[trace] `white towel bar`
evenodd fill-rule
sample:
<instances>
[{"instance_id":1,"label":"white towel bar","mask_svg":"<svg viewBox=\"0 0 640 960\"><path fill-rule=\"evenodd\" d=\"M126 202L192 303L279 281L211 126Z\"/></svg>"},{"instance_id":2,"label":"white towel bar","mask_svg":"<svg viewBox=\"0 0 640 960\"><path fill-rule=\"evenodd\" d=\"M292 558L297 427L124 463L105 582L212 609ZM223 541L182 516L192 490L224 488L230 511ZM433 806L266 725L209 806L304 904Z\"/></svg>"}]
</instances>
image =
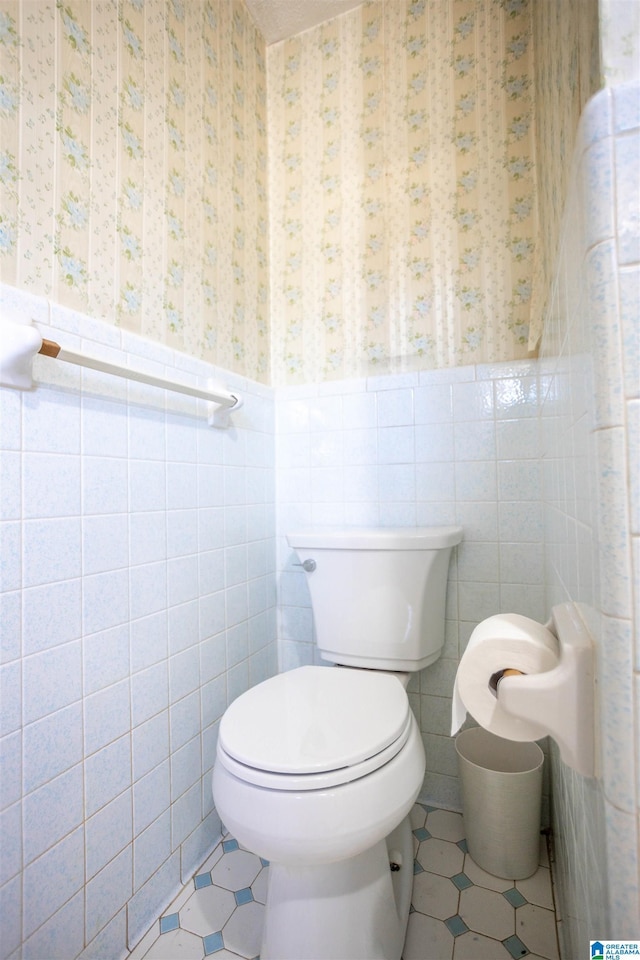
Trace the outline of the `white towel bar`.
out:
<instances>
[{"instance_id":1,"label":"white towel bar","mask_svg":"<svg viewBox=\"0 0 640 960\"><path fill-rule=\"evenodd\" d=\"M0 341L0 385L29 389L33 386L31 367L34 355L39 354L116 376L205 400L209 402L208 421L211 426L224 427L229 426L229 413L242 405L242 397L210 382L206 390L177 381L153 375L144 371L107 362L98 357L77 353L63 347L54 341L42 338L32 325L3 320Z\"/></svg>"}]
</instances>

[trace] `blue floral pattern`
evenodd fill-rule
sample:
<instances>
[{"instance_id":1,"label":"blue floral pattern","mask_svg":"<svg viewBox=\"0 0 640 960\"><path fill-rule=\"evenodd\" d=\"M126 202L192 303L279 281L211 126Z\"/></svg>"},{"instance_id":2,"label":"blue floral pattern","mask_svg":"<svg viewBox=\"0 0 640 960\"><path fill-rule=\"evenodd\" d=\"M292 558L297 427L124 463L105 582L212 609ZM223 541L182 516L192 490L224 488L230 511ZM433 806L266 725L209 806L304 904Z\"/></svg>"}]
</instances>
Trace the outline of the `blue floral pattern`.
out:
<instances>
[{"instance_id":1,"label":"blue floral pattern","mask_svg":"<svg viewBox=\"0 0 640 960\"><path fill-rule=\"evenodd\" d=\"M269 381L269 288L265 47L241 0L185 2L181 0L115 0L105 3L82 0L43 0L37 3L0 0L0 194L0 279L259 380Z\"/></svg>"},{"instance_id":2,"label":"blue floral pattern","mask_svg":"<svg viewBox=\"0 0 640 960\"><path fill-rule=\"evenodd\" d=\"M387 371L526 357L536 236L535 175L533 145L533 74L530 0L377 0L269 49L271 78L270 118L273 167L272 218L283 229L272 249L275 382L303 382Z\"/></svg>"}]
</instances>

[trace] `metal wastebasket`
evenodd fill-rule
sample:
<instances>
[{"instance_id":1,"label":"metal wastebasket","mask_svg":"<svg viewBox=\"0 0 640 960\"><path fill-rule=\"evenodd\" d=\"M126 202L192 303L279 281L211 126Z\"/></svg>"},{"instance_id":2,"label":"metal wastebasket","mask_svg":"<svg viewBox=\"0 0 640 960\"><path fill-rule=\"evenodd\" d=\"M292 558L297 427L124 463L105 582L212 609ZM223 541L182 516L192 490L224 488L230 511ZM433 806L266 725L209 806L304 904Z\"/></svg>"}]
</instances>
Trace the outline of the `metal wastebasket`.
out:
<instances>
[{"instance_id":1,"label":"metal wastebasket","mask_svg":"<svg viewBox=\"0 0 640 960\"><path fill-rule=\"evenodd\" d=\"M461 732L455 740L462 793L463 816L469 856L486 872L498 877L516 880L531 876L538 869L542 782L544 755L537 743L510 741L496 736L479 727Z\"/></svg>"}]
</instances>

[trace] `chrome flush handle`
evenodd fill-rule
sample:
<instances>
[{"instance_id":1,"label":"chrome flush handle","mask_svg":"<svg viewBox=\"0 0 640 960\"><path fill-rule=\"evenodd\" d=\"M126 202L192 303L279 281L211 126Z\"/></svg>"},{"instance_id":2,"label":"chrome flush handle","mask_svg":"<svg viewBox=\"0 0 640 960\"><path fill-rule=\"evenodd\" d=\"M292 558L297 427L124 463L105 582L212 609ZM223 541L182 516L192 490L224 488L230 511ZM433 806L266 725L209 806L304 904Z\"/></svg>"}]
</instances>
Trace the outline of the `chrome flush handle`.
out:
<instances>
[{"instance_id":1,"label":"chrome flush handle","mask_svg":"<svg viewBox=\"0 0 640 960\"><path fill-rule=\"evenodd\" d=\"M307 558L303 563L295 563L291 565L301 567L308 573L315 571L317 565L315 560L311 558Z\"/></svg>"}]
</instances>

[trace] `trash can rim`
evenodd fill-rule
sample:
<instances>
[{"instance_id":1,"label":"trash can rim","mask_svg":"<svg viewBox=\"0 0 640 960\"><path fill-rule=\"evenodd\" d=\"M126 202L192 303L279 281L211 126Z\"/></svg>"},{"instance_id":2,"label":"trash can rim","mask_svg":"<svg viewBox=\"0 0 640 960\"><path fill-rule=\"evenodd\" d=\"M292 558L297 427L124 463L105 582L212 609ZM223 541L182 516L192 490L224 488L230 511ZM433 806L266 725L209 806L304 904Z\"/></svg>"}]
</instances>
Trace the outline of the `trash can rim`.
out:
<instances>
[{"instance_id":1,"label":"trash can rim","mask_svg":"<svg viewBox=\"0 0 640 960\"><path fill-rule=\"evenodd\" d=\"M459 733L455 739L455 746L456 752L461 759L479 769L507 776L520 776L524 774L529 774L539 769L544 764L544 753L538 744L534 741L511 741L497 736L481 727L473 727ZM479 759L468 756L464 748L464 740L479 740L484 743L485 749L493 741L498 741L502 748L507 748L512 744L514 749L520 747L535 755L535 761L532 759L519 769L506 769L496 763L490 764Z\"/></svg>"}]
</instances>

